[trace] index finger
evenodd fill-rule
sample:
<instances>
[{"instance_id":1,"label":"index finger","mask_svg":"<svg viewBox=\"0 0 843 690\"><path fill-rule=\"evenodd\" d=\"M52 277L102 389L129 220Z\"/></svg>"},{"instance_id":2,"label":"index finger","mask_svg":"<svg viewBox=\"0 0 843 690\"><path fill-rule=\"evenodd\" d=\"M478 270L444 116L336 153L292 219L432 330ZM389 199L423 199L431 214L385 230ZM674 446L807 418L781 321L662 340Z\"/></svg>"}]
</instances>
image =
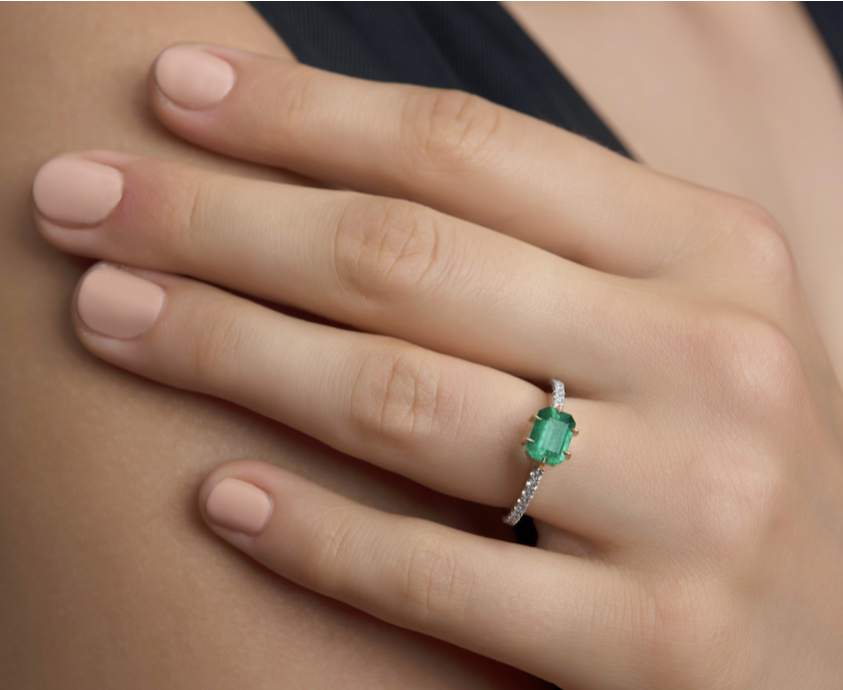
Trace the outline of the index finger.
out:
<instances>
[{"instance_id":1,"label":"index finger","mask_svg":"<svg viewBox=\"0 0 843 690\"><path fill-rule=\"evenodd\" d=\"M463 92L374 82L334 74L289 61L207 44L180 44L163 51L150 72L150 95L153 109L164 124L184 138L233 157L284 168L339 186L380 195L406 198L515 237L599 270L630 276L650 275L689 248L687 240L699 237L701 225L709 221L701 211L701 193L718 194L645 168L567 131Z\"/></svg>"}]
</instances>

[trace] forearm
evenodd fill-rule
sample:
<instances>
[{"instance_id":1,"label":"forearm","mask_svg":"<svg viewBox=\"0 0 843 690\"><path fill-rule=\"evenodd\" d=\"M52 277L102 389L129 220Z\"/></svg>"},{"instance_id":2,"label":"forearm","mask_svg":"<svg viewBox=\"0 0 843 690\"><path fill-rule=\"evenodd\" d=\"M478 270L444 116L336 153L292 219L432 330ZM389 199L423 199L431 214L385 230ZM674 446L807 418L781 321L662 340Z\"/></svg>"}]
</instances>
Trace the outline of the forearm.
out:
<instances>
[{"instance_id":1,"label":"forearm","mask_svg":"<svg viewBox=\"0 0 843 690\"><path fill-rule=\"evenodd\" d=\"M4 6L0 23L0 99L2 103L0 180L0 471L0 676L8 688L141 687L393 687L412 678L414 687L524 687L524 678L454 649L387 626L293 586L250 563L206 531L195 511L197 486L209 469L228 459L252 457L283 465L365 502L394 511L426 515L455 523L444 508L432 508L431 494L315 444L281 426L227 403L158 385L96 360L79 344L71 328L69 308L72 287L90 263L53 250L33 230L28 207L32 177L49 157L84 148L109 148L193 162L212 169L279 180L281 174L203 151L174 137L153 119L146 101L147 67L164 47L179 41L211 41L282 57L290 53L247 4L13 4Z\"/></svg>"}]
</instances>

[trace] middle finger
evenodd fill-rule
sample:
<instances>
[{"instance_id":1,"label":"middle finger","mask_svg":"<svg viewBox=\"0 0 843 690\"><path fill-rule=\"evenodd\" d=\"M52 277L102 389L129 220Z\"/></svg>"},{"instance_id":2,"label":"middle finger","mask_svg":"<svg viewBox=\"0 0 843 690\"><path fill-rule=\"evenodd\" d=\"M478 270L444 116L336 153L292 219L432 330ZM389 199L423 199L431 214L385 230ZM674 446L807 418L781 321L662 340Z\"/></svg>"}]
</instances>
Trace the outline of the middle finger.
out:
<instances>
[{"instance_id":1,"label":"middle finger","mask_svg":"<svg viewBox=\"0 0 843 690\"><path fill-rule=\"evenodd\" d=\"M101 151L53 159L39 170L33 188L35 224L46 239L65 251L194 277L258 297L305 310L360 329L392 336L532 379L545 380L551 375L562 376L579 395L615 395L639 367L618 353L616 342L630 342L630 317L643 300L632 300L634 280L603 274L516 239L409 202L349 192L307 188L229 176L170 161ZM88 198L117 205L100 219L86 202ZM104 185L99 188L87 181L86 174Z\"/></svg>"}]
</instances>

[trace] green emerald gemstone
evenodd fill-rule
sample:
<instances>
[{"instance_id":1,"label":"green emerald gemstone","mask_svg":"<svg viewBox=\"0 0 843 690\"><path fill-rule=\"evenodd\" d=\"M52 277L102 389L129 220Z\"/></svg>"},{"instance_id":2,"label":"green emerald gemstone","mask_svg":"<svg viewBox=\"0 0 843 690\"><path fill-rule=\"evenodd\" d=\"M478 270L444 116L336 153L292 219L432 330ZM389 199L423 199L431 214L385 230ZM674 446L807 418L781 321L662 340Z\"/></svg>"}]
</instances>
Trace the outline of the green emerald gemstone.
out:
<instances>
[{"instance_id":1,"label":"green emerald gemstone","mask_svg":"<svg viewBox=\"0 0 843 690\"><path fill-rule=\"evenodd\" d=\"M537 415L540 419L535 422L529 436L531 440L526 446L526 451L529 457L539 462L544 462L548 465L554 466L563 462L571 441L576 424L572 416L564 412L560 412L551 406L540 410Z\"/></svg>"}]
</instances>

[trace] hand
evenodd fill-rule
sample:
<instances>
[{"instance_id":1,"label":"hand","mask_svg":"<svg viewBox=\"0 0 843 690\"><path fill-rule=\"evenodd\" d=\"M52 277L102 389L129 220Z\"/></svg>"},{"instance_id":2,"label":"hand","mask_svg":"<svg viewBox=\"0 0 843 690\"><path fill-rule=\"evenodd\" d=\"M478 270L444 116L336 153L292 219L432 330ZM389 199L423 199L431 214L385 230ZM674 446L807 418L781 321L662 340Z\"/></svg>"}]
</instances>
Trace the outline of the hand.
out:
<instances>
[{"instance_id":1,"label":"hand","mask_svg":"<svg viewBox=\"0 0 843 690\"><path fill-rule=\"evenodd\" d=\"M566 404L582 433L571 443L572 460L547 471L528 511L538 521L539 549L484 538L428 522L376 512L266 463L247 460L223 464L198 491L201 513L215 533L283 576L380 617L513 665L567 688L839 688L843 675L843 470L840 390L810 319L787 244L771 216L750 203L658 174L566 132L461 93L364 82L226 48L206 45L204 57L178 46L160 56L149 78L154 113L174 132L202 146L239 158L289 169L336 189L299 187L221 175L173 162L105 151L80 152L48 162L35 177L33 216L43 237L65 251L134 266L96 265L82 278L74 296L74 324L82 341L96 356L155 380L227 399L290 425L341 450L453 496L508 509L521 489L527 464L518 441L531 429L526 419L548 403L547 393L529 381L564 380L572 396ZM207 283L310 312L353 329L295 318ZM191 65L211 73L200 80L186 72Z\"/></svg>"}]
</instances>

